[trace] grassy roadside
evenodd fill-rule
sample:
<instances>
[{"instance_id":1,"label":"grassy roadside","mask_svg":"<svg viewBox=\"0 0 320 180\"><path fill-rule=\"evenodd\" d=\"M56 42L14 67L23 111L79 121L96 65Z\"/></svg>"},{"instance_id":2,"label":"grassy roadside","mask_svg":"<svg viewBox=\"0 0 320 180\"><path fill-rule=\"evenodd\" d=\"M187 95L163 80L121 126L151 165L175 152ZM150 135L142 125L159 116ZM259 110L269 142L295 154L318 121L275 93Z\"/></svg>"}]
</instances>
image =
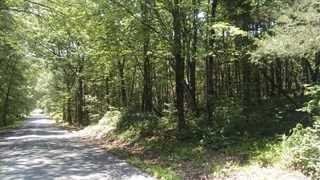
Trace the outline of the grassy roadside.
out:
<instances>
[{"instance_id":1,"label":"grassy roadside","mask_svg":"<svg viewBox=\"0 0 320 180\"><path fill-rule=\"evenodd\" d=\"M140 115L126 117L124 114L118 111L110 111L97 124L91 125L80 131L77 132L84 137L86 141L99 144L108 151L125 160L135 166L159 179L169 180L190 179L226 179L234 173L254 169L251 167L263 168L265 167L270 168L279 167L281 164L281 138L256 138L240 137L226 138L215 136L210 136L210 143L202 141L195 132L191 132L185 139L181 140L177 139L176 132L169 120L163 119L157 125L151 117ZM134 125L130 124L135 121Z\"/></svg>"},{"instance_id":2,"label":"grassy roadside","mask_svg":"<svg viewBox=\"0 0 320 180\"><path fill-rule=\"evenodd\" d=\"M181 141L175 138L174 131L170 131L154 133L143 133L138 129L133 128L123 131L112 130L104 138L100 138L99 143L108 151L125 160L129 163L135 166L159 179L169 180L190 179L220 179L229 175L234 171L247 168L253 165L257 165L261 167L273 166L279 162L280 158L280 141L273 139L259 139L239 138L235 139L227 146L218 150L191 138L187 140ZM86 133L93 137L97 137L93 134L101 131L94 128ZM97 140L93 138L92 141L97 142Z\"/></svg>"},{"instance_id":3,"label":"grassy roadside","mask_svg":"<svg viewBox=\"0 0 320 180\"><path fill-rule=\"evenodd\" d=\"M109 151L126 160L133 165L138 167L147 172L160 179L172 180L185 179L204 179L208 178L213 179L226 177L233 171L239 170L243 168L247 168L254 164L263 167L272 166L278 162L280 158L280 153L276 153L279 145L277 142L270 140L265 140L259 141L255 140L243 141L238 144L218 150L212 150L209 148L195 142L191 142L185 143L169 141L157 141L155 137L141 140L133 144L127 141L114 139L110 138L105 140L104 147Z\"/></svg>"}]
</instances>

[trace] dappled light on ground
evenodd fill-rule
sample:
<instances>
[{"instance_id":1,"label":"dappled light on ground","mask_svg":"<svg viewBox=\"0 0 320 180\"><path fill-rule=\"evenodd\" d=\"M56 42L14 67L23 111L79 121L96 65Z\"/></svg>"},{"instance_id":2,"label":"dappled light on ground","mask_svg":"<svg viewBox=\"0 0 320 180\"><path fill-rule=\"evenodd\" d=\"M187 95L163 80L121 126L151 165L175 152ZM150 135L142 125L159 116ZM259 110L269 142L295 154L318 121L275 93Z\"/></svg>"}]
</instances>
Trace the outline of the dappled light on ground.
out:
<instances>
[{"instance_id":1,"label":"dappled light on ground","mask_svg":"<svg viewBox=\"0 0 320 180\"><path fill-rule=\"evenodd\" d=\"M134 180L152 179L135 168L109 154L103 150L93 146L80 143L80 139L76 136L64 130L54 127L53 122L38 114L29 118L21 129L0 135L0 180L17 180L21 179L26 180L77 180L123 179L136 179Z\"/></svg>"}]
</instances>

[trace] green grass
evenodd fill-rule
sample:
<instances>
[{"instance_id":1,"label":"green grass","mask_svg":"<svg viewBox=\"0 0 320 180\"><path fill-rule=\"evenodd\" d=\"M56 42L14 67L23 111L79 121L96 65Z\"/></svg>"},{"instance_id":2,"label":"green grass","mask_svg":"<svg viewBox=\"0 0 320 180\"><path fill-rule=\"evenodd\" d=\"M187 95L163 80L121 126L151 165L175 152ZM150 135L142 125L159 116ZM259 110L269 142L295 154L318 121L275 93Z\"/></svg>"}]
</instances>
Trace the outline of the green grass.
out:
<instances>
[{"instance_id":1,"label":"green grass","mask_svg":"<svg viewBox=\"0 0 320 180\"><path fill-rule=\"evenodd\" d=\"M179 176L178 176L176 172L172 169L174 167L166 166L166 167L160 164L151 164L146 162L142 159L138 157L130 157L126 160L128 160L128 164L129 163L137 167L138 167L148 173L151 174L156 177L161 179L172 180L178 180L183 179Z\"/></svg>"},{"instance_id":2,"label":"green grass","mask_svg":"<svg viewBox=\"0 0 320 180\"><path fill-rule=\"evenodd\" d=\"M226 153L226 154L242 156L243 164L252 164L257 163L262 166L266 166L274 164L280 161L281 155L281 141L277 139L271 138L264 138L260 139L258 138L255 138L251 139L245 139L241 140L241 142L233 146L230 146L222 150Z\"/></svg>"}]
</instances>

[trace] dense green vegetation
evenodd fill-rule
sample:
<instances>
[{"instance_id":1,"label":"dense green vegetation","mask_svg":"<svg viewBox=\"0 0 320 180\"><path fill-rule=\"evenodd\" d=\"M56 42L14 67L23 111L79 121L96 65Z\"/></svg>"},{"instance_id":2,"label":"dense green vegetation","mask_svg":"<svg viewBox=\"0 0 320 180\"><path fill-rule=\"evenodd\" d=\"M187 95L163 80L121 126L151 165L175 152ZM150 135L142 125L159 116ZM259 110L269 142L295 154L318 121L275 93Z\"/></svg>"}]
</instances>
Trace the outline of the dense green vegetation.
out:
<instances>
[{"instance_id":1,"label":"dense green vegetation","mask_svg":"<svg viewBox=\"0 0 320 180\"><path fill-rule=\"evenodd\" d=\"M214 0L210 1L196 0L131 0L127 1L113 0L106 1L88 0L6 0L0 2L0 120L0 126L6 126L30 112L36 106L44 109L59 121L82 128L90 125L85 132L94 136L100 132L99 138L127 143L143 150L136 154L128 147L111 147L116 153L133 155L132 162L159 176L169 179L189 176L188 172L181 172L185 165L179 166L180 162L191 162L191 167L202 166L201 174L210 174L218 168L212 166L213 159L206 158L211 155L222 153L239 157L238 162L256 160L264 166L272 164L285 158L287 167L300 169L306 174L316 179L319 175L319 124L317 120L319 115L320 45L320 0ZM161 159L155 164L149 163L158 157ZM292 157L281 157L288 152ZM282 135L290 136L281 140Z\"/></svg>"},{"instance_id":2,"label":"dense green vegetation","mask_svg":"<svg viewBox=\"0 0 320 180\"><path fill-rule=\"evenodd\" d=\"M1 1L0 4L0 70L0 118L0 127L12 125L17 120L21 120L24 115L28 115L31 110L35 107L35 104L32 92L32 87L36 82L36 76L33 76L37 73L35 65L32 64L32 59L27 56L27 52L23 44L26 42L21 41L22 34L19 34L16 30L18 26L12 14L6 10L8 6L5 2Z\"/></svg>"}]
</instances>

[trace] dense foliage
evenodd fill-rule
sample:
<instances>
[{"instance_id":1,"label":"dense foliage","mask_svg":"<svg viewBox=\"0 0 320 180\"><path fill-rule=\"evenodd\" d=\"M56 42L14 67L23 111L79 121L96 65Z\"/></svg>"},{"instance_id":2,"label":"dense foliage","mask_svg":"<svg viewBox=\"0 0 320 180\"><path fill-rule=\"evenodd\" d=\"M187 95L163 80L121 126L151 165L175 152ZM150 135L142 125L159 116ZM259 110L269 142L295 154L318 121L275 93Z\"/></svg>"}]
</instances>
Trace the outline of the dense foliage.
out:
<instances>
[{"instance_id":1,"label":"dense foliage","mask_svg":"<svg viewBox=\"0 0 320 180\"><path fill-rule=\"evenodd\" d=\"M71 125L84 127L102 120L97 128L111 122L104 122L116 112L120 117L115 129L137 131L140 136L172 136L180 140L193 140L217 149L233 143L237 137L273 137L279 134L290 134L290 130L299 123L310 127L319 112L319 93L307 93L319 89L320 63L319 34L320 0L214 0L210 1L198 0L110 0L106 1L88 0L8 0L0 2L0 101L1 125L6 125L32 109L35 103L56 118ZM317 165L318 145L314 146L317 139L318 128L316 122L313 128L296 128L285 142L293 157L291 162L314 174L318 172ZM302 108L306 101L308 106ZM299 141L299 146L294 146Z\"/></svg>"},{"instance_id":2,"label":"dense foliage","mask_svg":"<svg viewBox=\"0 0 320 180\"><path fill-rule=\"evenodd\" d=\"M85 126L100 119L108 109L113 107L122 109L131 113L153 113L159 117L165 116L167 110L173 110L177 118L175 129L182 133L186 130L207 128L230 135L241 134L254 134L271 135L284 130L274 130L272 124L279 122L286 124L286 118L278 118L277 113L292 111L301 103L296 99L301 97L304 83L310 81L310 72L306 73L305 67L295 62L287 60L276 60L264 65L255 62L264 62L265 55L261 50L264 45L259 45L258 50L254 51L256 46L255 42L275 25L276 18L282 17L280 13L274 13L287 4L283 2L255 1L214 1L210 2L200 1L132 1L124 2L113 0L109 2L87 1L61 1L54 3L50 1L28 2L21 2L24 12L32 12L25 22L29 26L26 39L30 50L35 56L43 58L44 75L38 88L43 90L42 106L68 123ZM288 122L293 122L284 129L288 131L299 119ZM269 9L269 14L261 14L262 9ZM280 107L276 110L272 110L274 106ZM257 110L256 105L262 107Z\"/></svg>"},{"instance_id":3,"label":"dense foliage","mask_svg":"<svg viewBox=\"0 0 320 180\"><path fill-rule=\"evenodd\" d=\"M305 93L306 102L303 108L297 110L305 112L312 116L313 124L311 127L304 127L300 123L292 131L289 137L286 137L283 142L283 153L285 164L291 167L299 169L314 179L319 179L320 175L320 161L319 157L320 153L319 114L319 65L320 59L319 52L319 44L317 41L320 37L318 25L319 21L320 2L311 0L295 1L287 8L281 14L276 21L276 25L272 30L270 34L265 36L262 40L258 41L258 47L253 56L255 60L264 65L276 62L284 61L288 63L293 62L298 71L305 71L302 73L307 74L306 80L306 84L303 88Z\"/></svg>"},{"instance_id":4,"label":"dense foliage","mask_svg":"<svg viewBox=\"0 0 320 180\"><path fill-rule=\"evenodd\" d=\"M320 154L320 143L319 145L320 137L320 131L319 120L317 120L313 127L303 128L302 125L298 125L295 129L293 129L292 135L285 139L283 144L284 150L284 158L286 161L286 165L293 168L300 169L306 174L315 179L319 179L320 175L320 162L319 158Z\"/></svg>"},{"instance_id":5,"label":"dense foliage","mask_svg":"<svg viewBox=\"0 0 320 180\"><path fill-rule=\"evenodd\" d=\"M1 1L0 4L0 93L0 126L7 126L14 123L15 120L21 120L26 115L35 107L34 104L33 91L32 87L35 86L36 80L36 66L31 59L25 56L25 49L19 40L21 36L18 31L17 20L13 17L12 13L8 10L9 6L5 1Z\"/></svg>"},{"instance_id":6,"label":"dense foliage","mask_svg":"<svg viewBox=\"0 0 320 180\"><path fill-rule=\"evenodd\" d=\"M303 127L303 125L299 124L294 128L289 136L284 138L282 145L283 159L286 165L292 168L300 169L306 174L315 179L319 179L320 175L320 158L319 160L320 152L320 135L319 106L320 98L319 94L320 90L318 84L307 88L308 95L311 96L310 100L306 102L304 107L299 110L305 111L313 115L314 122L312 127Z\"/></svg>"}]
</instances>

